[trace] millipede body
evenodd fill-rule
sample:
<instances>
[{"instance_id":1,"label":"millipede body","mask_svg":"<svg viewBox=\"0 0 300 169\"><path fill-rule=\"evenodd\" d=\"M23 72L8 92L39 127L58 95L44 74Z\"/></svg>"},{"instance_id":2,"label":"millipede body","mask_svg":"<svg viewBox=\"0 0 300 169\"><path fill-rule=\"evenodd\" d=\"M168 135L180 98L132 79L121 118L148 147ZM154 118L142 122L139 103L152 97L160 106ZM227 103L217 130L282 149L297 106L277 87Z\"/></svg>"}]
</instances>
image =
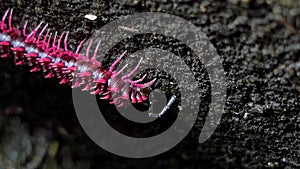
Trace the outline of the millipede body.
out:
<instances>
[{"instance_id":1,"label":"millipede body","mask_svg":"<svg viewBox=\"0 0 300 169\"><path fill-rule=\"evenodd\" d=\"M55 77L59 79L61 84L67 84L74 88L80 87L84 91L88 91L95 95L100 95L100 98L106 100L110 100L110 103L119 107L126 106L126 101L130 101L132 103L139 103L148 99L147 95L143 94L142 89L149 87L155 82L155 79L146 83L140 83L145 79L146 75L139 79L134 81L130 79L137 70L142 61L141 59L132 71L125 75L121 74L127 66L126 64L121 70L115 70L116 65L119 63L125 54L125 52L121 54L107 70L102 67L102 63L96 59L97 53L101 43L98 43L91 57L89 55L92 45L92 40L89 41L87 47L86 54L79 54L86 40L82 40L75 52L68 50L68 36L69 32L64 32L58 36L57 32L53 33L46 27L49 25L42 22L35 27L35 29L27 33L27 26L28 22L25 22L22 30L12 27L12 19L13 9L8 9L4 14L0 23L0 58L6 58L13 57L15 65L29 65L31 68L30 72L35 72L42 71L46 73L45 78L51 78Z\"/></svg>"}]
</instances>

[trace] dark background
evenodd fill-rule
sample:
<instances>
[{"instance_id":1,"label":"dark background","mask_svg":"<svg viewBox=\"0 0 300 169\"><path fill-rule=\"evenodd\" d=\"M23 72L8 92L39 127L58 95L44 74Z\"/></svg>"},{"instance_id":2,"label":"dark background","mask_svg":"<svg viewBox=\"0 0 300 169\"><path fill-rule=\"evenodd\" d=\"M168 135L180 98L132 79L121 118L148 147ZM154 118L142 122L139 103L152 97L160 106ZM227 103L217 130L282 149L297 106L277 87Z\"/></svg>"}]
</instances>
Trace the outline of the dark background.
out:
<instances>
[{"instance_id":1,"label":"dark background","mask_svg":"<svg viewBox=\"0 0 300 169\"><path fill-rule=\"evenodd\" d=\"M178 145L170 151L158 156L145 159L132 159L120 157L109 153L95 145L82 130L76 116L72 103L71 90L68 86L58 85L58 79L43 79L43 73L29 73L30 69L26 66L15 66L12 59L0 59L0 168L80 168L179 168L183 169L208 168L300 168L300 115L299 111L300 73L300 0L215 0L191 1L187 0L179 1L158 1L120 0L115 2L107 1L81 1L77 0L69 1L48 0L24 1L5 1L0 1L1 13L10 8L14 9L13 25L19 29L24 21L29 20L29 30L42 20L49 24L50 28L59 32L70 30L70 48L74 49L77 44L84 38L90 37L94 31L121 16L135 13L148 11L163 12L179 16L198 26L209 38L217 50L222 59L227 79L227 98L225 111L221 123L211 138L203 144L199 144L197 141L209 102L209 97L204 92L201 98L206 104L200 110L199 118L189 135ZM209 90L209 83L204 69L199 62L191 62L192 55L174 44L174 40L164 37L158 42L154 36L149 35L145 44L134 44L134 40L129 40L127 48L133 49L152 46L177 50L198 76L199 87L205 91ZM165 76L163 81L155 85L159 88L165 87L168 92L174 92L174 86L169 86ZM126 122L120 122L112 112L112 121L117 125L126 126ZM109 55L102 61L108 65L116 58ZM98 17L93 21L84 18L84 14L93 14ZM150 78L158 75L150 72Z\"/></svg>"}]
</instances>

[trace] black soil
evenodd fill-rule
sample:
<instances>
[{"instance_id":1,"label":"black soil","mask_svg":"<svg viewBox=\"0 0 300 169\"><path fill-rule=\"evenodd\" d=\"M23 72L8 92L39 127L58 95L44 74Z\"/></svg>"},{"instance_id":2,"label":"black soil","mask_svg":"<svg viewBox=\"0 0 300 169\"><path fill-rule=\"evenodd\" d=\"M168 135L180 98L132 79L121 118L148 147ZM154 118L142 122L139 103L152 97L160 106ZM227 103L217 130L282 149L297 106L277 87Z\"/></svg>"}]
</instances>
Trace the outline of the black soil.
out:
<instances>
[{"instance_id":1,"label":"black soil","mask_svg":"<svg viewBox=\"0 0 300 169\"><path fill-rule=\"evenodd\" d=\"M132 168L178 168L183 169L216 168L300 168L300 118L299 103L300 94L300 0L205 0L197 2L185 0L175 2L163 1L120 0L116 2L106 1L81 1L38 0L34 1L0 1L1 14L10 7L14 9L14 26L20 28L24 21L28 19L31 30L40 20L49 23L50 28L59 32L70 30L70 48L74 49L77 44L84 38L88 38L97 30L106 24L123 16L140 12L152 11L168 13L184 18L199 27L208 37L221 57L227 80L227 96L225 110L220 124L215 132L209 140L202 144L198 144L198 137L208 109L210 99L207 93L210 87L205 68L200 61L194 61L192 52L178 44L176 40L158 35L137 36L119 43L102 61L107 65L111 64L121 50L126 49L131 52L144 48L153 47L169 50L182 57L195 73L199 84L199 88L205 91L201 96L203 104L199 112L199 117L193 129L183 141L171 150L161 155L144 159L132 159L120 157L109 153L94 144L83 131L77 119L72 102L72 92L68 86L59 85L57 79L45 79L43 73L29 73L30 69L26 66L15 66L12 59L0 59L0 168L100 168ZM132 135L139 133L146 134L137 129L130 130L130 126L115 113L114 109L105 102L101 102L105 109L112 112L107 118L118 128ZM171 80L168 76L149 69L149 79L156 76L162 78L154 87L163 88L170 95L176 93L176 87L168 85ZM165 117L162 121L167 123L161 126L166 128L173 119L172 111L176 113L176 109L171 109L169 118ZM84 18L84 14L93 14L98 17L94 21ZM162 130L157 129L149 131L151 135ZM140 43L143 37L145 43ZM148 128L144 125L142 131Z\"/></svg>"}]
</instances>

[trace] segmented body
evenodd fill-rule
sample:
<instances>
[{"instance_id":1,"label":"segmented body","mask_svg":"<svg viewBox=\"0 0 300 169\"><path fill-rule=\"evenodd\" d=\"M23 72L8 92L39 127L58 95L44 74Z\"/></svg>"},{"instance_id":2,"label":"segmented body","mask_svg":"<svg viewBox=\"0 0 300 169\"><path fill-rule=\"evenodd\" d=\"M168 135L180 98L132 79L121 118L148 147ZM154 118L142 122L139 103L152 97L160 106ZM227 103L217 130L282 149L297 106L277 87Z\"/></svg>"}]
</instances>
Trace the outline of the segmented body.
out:
<instances>
[{"instance_id":1,"label":"segmented body","mask_svg":"<svg viewBox=\"0 0 300 169\"><path fill-rule=\"evenodd\" d=\"M47 23L42 27L43 22L36 26L36 28L28 34L26 33L27 25L27 21L24 25L22 31L12 27L12 16L13 10L7 10L4 14L2 19L0 22L0 57L5 58L13 56L16 65L21 65L28 64L32 67L31 72L36 72L42 70L46 73L45 78L51 78L56 77L60 79L60 84L68 84L73 88L82 87L82 91L91 91L91 94L100 95L100 99L111 100L110 103L119 107L126 105L127 101L134 103L141 102L147 100L147 96L142 93L141 89L151 86L155 81L155 79L147 83L141 84L141 83L147 75L145 75L140 79L134 81L130 80L131 76L136 72L142 60L137 65L129 74L125 75L121 74L127 65L117 72L114 67L120 62L125 53L118 57L114 63L107 70L102 67L102 63L96 60L97 52L101 43L98 43L91 57L89 55L92 44L92 40L89 41L87 47L86 54L81 54L79 53L85 41L84 39L78 46L75 52L68 50L68 32L64 32L57 38L57 32L53 35L47 27Z\"/></svg>"}]
</instances>

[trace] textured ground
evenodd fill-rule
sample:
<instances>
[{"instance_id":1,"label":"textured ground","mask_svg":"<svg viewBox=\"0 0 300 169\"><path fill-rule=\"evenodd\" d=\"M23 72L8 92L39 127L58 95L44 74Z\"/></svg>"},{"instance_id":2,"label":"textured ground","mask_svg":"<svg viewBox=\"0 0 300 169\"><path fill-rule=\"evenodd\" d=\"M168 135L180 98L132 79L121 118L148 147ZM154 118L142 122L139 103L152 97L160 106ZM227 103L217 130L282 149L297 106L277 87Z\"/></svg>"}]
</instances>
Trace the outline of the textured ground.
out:
<instances>
[{"instance_id":1,"label":"textured ground","mask_svg":"<svg viewBox=\"0 0 300 169\"><path fill-rule=\"evenodd\" d=\"M116 2L108 2L41 0L37 0L33 2L19 1L0 1L1 13L8 8L14 8L16 26L20 26L20 22L27 20L33 25L42 20L48 23L50 27L58 31L70 30L71 48L78 44L81 39L91 36L94 31L123 15L146 11L156 11L170 13L186 19L201 28L204 33L208 36L222 58L227 80L227 95L226 108L221 123L212 137L205 144L198 144L197 140L205 115L200 113L199 119L192 131L184 141L167 153L149 159L129 159L116 156L106 152L94 144L83 132L76 117L72 104L71 91L68 87L59 85L55 79L44 79L42 73L32 74L27 67L15 67L11 60L0 60L0 168L63 168L155 168L182 168L186 169L201 168L300 168L300 113L299 109L300 87L300 2L296 0L206 0L195 2L186 0L174 2L164 1L160 2L133 0L120 0ZM191 55L177 49L174 41L165 38L158 47L178 50L186 61ZM197 63L189 63L197 74L205 74L205 70ZM208 90L209 83L204 76L198 79L201 88ZM154 37L148 36L147 46L157 46L157 42ZM90 13L99 17L94 21L85 19L84 15ZM131 42L127 47L131 49L138 49L142 47ZM207 112L207 104L200 111ZM104 60L110 63L114 58ZM172 86L165 90L172 92Z\"/></svg>"}]
</instances>

